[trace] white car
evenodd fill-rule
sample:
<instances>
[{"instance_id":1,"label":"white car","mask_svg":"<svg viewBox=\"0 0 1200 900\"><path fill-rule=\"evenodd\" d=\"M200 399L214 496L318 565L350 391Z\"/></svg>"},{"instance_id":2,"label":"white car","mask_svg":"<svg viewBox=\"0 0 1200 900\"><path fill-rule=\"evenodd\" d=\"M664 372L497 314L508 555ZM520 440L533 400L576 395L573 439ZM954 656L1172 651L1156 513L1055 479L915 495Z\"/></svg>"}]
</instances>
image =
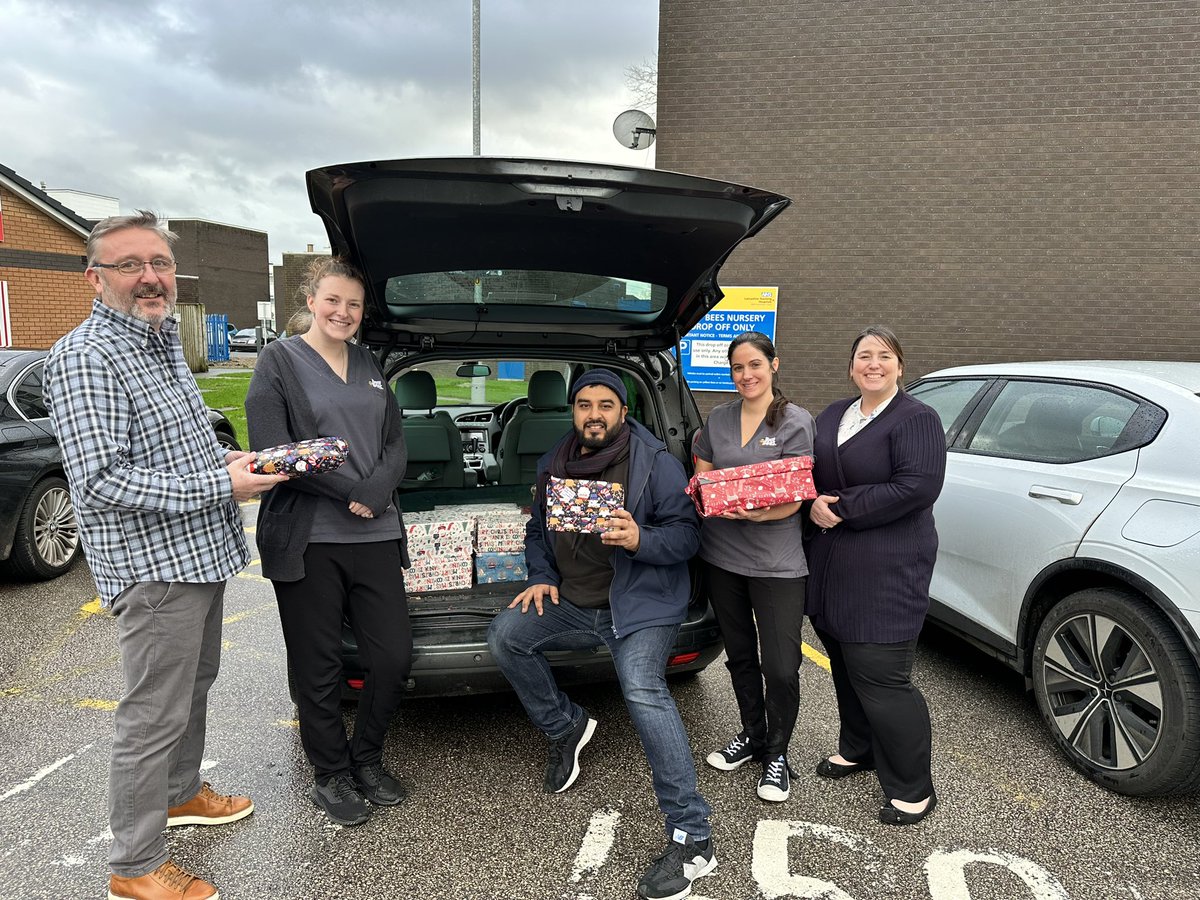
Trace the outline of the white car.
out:
<instances>
[{"instance_id":1,"label":"white car","mask_svg":"<svg viewBox=\"0 0 1200 900\"><path fill-rule=\"evenodd\" d=\"M908 387L911 394L937 409L945 427L949 452L945 488L934 509L940 544L931 589L930 617L1028 676L1042 715L1060 748L1079 771L1110 790L1133 795L1159 795L1200 789L1200 451L1200 362L1077 361L976 365L936 371Z\"/></svg>"}]
</instances>

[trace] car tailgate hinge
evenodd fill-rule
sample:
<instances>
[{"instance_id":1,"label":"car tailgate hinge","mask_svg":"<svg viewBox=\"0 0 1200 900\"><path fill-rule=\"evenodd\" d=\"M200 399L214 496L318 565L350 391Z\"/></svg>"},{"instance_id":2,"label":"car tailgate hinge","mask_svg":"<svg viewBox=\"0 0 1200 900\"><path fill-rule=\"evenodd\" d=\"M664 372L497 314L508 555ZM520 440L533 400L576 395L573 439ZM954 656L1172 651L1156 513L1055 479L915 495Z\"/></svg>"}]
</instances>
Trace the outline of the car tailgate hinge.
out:
<instances>
[{"instance_id":1,"label":"car tailgate hinge","mask_svg":"<svg viewBox=\"0 0 1200 900\"><path fill-rule=\"evenodd\" d=\"M422 335L421 337L420 344L422 352L431 352L435 346L435 341L432 335Z\"/></svg>"},{"instance_id":2,"label":"car tailgate hinge","mask_svg":"<svg viewBox=\"0 0 1200 900\"><path fill-rule=\"evenodd\" d=\"M605 343L605 354L609 356L616 356L617 352L617 343L615 339L608 339Z\"/></svg>"}]
</instances>

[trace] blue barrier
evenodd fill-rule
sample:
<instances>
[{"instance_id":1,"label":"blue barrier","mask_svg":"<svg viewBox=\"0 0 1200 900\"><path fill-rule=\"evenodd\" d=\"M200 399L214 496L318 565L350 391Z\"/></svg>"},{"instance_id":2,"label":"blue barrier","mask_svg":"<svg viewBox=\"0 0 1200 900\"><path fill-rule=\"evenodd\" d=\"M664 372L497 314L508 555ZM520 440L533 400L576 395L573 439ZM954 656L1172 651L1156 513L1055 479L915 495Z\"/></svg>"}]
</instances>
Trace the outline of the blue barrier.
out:
<instances>
[{"instance_id":1,"label":"blue barrier","mask_svg":"<svg viewBox=\"0 0 1200 900\"><path fill-rule=\"evenodd\" d=\"M206 318L207 359L214 362L219 361L228 361L230 357L228 323L228 316L223 314L208 314Z\"/></svg>"}]
</instances>

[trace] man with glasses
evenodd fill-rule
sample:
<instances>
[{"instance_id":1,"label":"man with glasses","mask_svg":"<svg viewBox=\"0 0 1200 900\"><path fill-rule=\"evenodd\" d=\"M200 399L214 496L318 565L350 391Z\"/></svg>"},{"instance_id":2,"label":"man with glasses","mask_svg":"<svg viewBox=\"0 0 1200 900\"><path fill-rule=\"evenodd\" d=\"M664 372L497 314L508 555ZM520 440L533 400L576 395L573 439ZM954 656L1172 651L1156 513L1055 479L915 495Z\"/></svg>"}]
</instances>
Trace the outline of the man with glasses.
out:
<instances>
[{"instance_id":1,"label":"man with glasses","mask_svg":"<svg viewBox=\"0 0 1200 900\"><path fill-rule=\"evenodd\" d=\"M217 889L171 862L162 831L168 826L225 824L243 818L254 810L250 798L218 794L199 777L205 737L207 695L219 668L224 582L250 561L238 505L285 478L249 472L253 453L223 451L209 425L205 405L183 355L174 313L177 294L171 245L177 238L151 212L100 221L88 237L86 278L98 293L89 318L54 345L45 367L45 396L59 441L85 552L103 605L115 616L126 688L116 712L110 772L110 898L117 900L204 900L217 897Z\"/></svg>"}]
</instances>

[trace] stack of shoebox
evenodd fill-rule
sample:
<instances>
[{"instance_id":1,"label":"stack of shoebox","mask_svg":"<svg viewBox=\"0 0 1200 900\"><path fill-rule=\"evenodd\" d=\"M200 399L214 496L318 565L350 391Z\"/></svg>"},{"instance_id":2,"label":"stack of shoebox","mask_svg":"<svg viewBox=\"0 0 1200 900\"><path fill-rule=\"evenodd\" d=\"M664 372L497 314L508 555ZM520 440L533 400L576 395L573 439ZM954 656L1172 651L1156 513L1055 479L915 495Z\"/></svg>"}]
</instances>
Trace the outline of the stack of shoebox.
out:
<instances>
[{"instance_id":1,"label":"stack of shoebox","mask_svg":"<svg viewBox=\"0 0 1200 900\"><path fill-rule=\"evenodd\" d=\"M529 512L515 505L497 505L491 505L477 515L475 566L476 583L483 584L499 582L522 582L528 579L524 551L525 528L529 517Z\"/></svg>"},{"instance_id":2,"label":"stack of shoebox","mask_svg":"<svg viewBox=\"0 0 1200 900\"><path fill-rule=\"evenodd\" d=\"M409 594L470 588L472 583L472 561L475 520L464 516L455 516L452 510L443 508L434 511L409 513L404 516L408 542L408 551L412 566L404 572L405 589Z\"/></svg>"}]
</instances>

